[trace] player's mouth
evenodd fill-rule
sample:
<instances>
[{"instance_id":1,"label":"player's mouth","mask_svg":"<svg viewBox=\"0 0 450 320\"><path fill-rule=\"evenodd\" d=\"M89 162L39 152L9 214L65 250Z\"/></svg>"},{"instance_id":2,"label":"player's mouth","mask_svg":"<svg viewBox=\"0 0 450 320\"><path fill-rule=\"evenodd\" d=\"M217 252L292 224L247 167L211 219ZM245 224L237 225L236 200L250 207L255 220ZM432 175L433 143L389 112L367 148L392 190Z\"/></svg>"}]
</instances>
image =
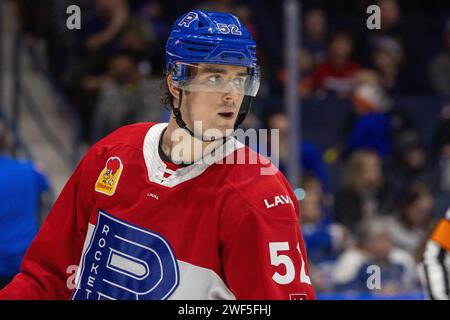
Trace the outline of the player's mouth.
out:
<instances>
[{"instance_id":1,"label":"player's mouth","mask_svg":"<svg viewBox=\"0 0 450 320\"><path fill-rule=\"evenodd\" d=\"M233 112L222 112L218 113L219 116L225 119L229 120L233 119L235 113Z\"/></svg>"}]
</instances>

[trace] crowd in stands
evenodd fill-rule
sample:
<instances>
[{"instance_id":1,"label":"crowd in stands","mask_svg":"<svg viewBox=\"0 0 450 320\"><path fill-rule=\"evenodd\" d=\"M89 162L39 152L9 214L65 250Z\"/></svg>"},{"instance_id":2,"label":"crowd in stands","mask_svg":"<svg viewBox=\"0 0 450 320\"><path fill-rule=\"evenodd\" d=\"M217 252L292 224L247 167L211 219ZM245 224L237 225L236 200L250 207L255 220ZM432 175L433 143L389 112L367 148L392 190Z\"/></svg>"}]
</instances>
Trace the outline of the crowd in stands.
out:
<instances>
[{"instance_id":1,"label":"crowd in stands","mask_svg":"<svg viewBox=\"0 0 450 320\"><path fill-rule=\"evenodd\" d=\"M450 6L422 1L376 0L381 10L381 30L370 30L365 27L367 7L372 1L302 1L302 45L298 55L300 79L297 90L303 101L342 101L350 106L345 112L341 133L336 134L321 128L323 135L330 135L334 143L326 148L311 140L299 141L302 176L298 183L307 193L300 206L303 234L306 242L312 280L318 292L349 291L371 291L367 286L367 268L372 265L380 266L382 283L379 293L393 294L421 289L415 267L422 254L424 244L434 224L444 213L436 209L436 197L450 198L450 105L442 104L439 118L434 123L432 140L426 139L406 108L398 109L395 98L401 95L424 95L445 97L450 95ZM195 5L183 1L139 0L55 0L51 1L21 0L19 4L23 31L31 38L43 41L46 48L42 58L47 70L57 81L74 106L83 124L83 143L91 144L122 125L138 121L163 121L168 115L159 102L159 88L164 66L164 46L173 21L182 13L193 8L233 12L243 21L258 44L258 58L262 68L263 82L251 116L243 123L244 127L280 129L279 151L280 169L285 172L290 149L287 143L288 119L282 107L282 96L287 77L284 69L282 48L283 26L282 2L271 2L227 0L206 1ZM65 8L70 4L80 5L83 15L81 31L68 31L64 26ZM332 173L331 167L341 168L339 175Z\"/></svg>"}]
</instances>

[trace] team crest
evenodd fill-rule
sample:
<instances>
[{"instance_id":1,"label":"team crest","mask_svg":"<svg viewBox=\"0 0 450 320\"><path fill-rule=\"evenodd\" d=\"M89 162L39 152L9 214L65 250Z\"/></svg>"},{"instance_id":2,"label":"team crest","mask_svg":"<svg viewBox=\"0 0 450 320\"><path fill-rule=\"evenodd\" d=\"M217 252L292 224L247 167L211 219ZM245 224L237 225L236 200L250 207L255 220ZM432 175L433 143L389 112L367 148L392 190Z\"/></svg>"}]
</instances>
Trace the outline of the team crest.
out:
<instances>
[{"instance_id":1,"label":"team crest","mask_svg":"<svg viewBox=\"0 0 450 320\"><path fill-rule=\"evenodd\" d=\"M120 178L123 168L122 162L121 162L120 158L116 157L110 157L107 162L105 167L99 176L96 183L95 187L95 191L105 194L110 196L114 194Z\"/></svg>"}]
</instances>

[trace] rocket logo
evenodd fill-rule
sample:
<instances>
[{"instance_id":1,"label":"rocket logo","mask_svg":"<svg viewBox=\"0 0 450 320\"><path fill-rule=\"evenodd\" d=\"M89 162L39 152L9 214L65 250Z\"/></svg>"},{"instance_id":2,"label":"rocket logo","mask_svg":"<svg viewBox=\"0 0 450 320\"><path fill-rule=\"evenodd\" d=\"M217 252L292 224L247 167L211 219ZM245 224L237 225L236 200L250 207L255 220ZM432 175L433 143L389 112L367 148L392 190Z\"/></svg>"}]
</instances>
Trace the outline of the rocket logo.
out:
<instances>
[{"instance_id":1,"label":"rocket logo","mask_svg":"<svg viewBox=\"0 0 450 320\"><path fill-rule=\"evenodd\" d=\"M95 187L95 191L111 196L114 194L120 178L123 168L122 162L121 162L120 158L116 157L112 157L108 159L105 167L98 177Z\"/></svg>"}]
</instances>

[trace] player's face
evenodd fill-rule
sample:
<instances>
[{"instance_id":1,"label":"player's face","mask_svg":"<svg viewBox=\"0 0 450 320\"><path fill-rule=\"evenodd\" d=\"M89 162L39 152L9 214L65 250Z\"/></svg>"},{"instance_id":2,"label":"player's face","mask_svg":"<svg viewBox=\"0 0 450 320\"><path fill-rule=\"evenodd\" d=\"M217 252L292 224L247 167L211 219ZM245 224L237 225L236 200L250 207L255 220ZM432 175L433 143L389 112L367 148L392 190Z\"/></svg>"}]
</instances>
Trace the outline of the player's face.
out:
<instances>
[{"instance_id":1,"label":"player's face","mask_svg":"<svg viewBox=\"0 0 450 320\"><path fill-rule=\"evenodd\" d=\"M201 121L203 133L209 129L216 129L221 132L222 136L226 134L227 129L233 129L238 113L244 97L243 89L248 75L247 68L236 66L205 64L199 64L194 80L197 89L194 91L185 90L185 96L182 102L182 115L189 128L193 128L195 121Z\"/></svg>"}]
</instances>

